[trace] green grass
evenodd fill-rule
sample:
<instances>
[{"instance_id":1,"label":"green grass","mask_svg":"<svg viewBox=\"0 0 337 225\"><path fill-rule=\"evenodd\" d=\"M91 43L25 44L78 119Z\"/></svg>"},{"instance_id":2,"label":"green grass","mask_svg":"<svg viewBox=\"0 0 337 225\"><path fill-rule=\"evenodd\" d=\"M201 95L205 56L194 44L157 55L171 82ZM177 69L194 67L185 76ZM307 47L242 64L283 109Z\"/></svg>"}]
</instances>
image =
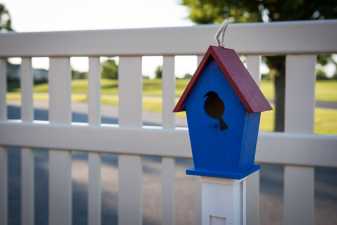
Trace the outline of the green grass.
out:
<instances>
[{"instance_id":1,"label":"green grass","mask_svg":"<svg viewBox=\"0 0 337 225\"><path fill-rule=\"evenodd\" d=\"M161 95L162 95L161 86L161 80L143 80L143 107L145 111L154 112L161 112L162 108ZM316 108L315 113L315 133L324 134L337 134L337 110L330 109ZM316 100L320 101L337 102L337 81L318 81L316 84ZM101 79L101 100L102 104L116 106L118 105L118 85L116 80L107 80ZM72 83L72 101L79 102L87 102L87 80L74 80ZM39 84L34 87L34 100L48 100L48 84ZM261 125L261 130L270 131L273 129L273 123L274 113L270 111L262 114ZM273 100L273 84L269 81L261 81L261 89L268 99ZM187 84L187 80L176 80L176 96L179 97ZM7 94L7 101L20 101L20 95L18 89ZM184 113L180 113L177 117L184 117Z\"/></svg>"}]
</instances>

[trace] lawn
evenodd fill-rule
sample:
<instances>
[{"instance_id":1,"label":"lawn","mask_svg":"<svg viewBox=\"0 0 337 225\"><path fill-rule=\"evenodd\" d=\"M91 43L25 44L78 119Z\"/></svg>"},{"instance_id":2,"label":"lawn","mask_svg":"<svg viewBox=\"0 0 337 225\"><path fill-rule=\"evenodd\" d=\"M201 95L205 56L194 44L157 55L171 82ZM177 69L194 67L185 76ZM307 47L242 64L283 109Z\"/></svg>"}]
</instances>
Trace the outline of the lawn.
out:
<instances>
[{"instance_id":1,"label":"lawn","mask_svg":"<svg viewBox=\"0 0 337 225\"><path fill-rule=\"evenodd\" d=\"M145 80L143 82L143 106L144 110L152 112L160 112L162 108L161 99L162 92L161 89L161 80ZM326 134L337 134L337 110L331 109L316 108L315 113L315 133ZM337 102L337 81L318 81L316 84L316 101ZM101 101L103 104L117 106L118 104L118 96L117 98L118 88L117 81L113 80L101 80ZM72 82L72 100L78 102L87 102L87 80L76 80ZM41 84L34 87L34 100L48 100L48 84ZM263 113L261 126L262 130L271 131L273 127L273 111ZM269 81L261 81L261 89L268 99L273 100L273 84ZM187 80L177 80L176 85L176 96L179 97L187 84ZM15 90L7 94L7 101L19 101L20 97L19 90ZM183 117L184 113L177 116Z\"/></svg>"}]
</instances>

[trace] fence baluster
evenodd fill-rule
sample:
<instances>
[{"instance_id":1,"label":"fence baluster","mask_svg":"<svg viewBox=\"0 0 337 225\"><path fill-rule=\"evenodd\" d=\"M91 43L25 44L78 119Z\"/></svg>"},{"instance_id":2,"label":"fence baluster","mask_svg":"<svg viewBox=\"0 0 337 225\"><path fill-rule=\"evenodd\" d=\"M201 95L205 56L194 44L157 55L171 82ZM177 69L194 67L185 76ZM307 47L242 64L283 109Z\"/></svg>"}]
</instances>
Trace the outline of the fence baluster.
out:
<instances>
[{"instance_id":1,"label":"fence baluster","mask_svg":"<svg viewBox=\"0 0 337 225\"><path fill-rule=\"evenodd\" d=\"M132 155L119 155L119 182L118 205L118 225L131 224L142 224L143 206L143 184L141 157ZM119 66L119 123L120 127L131 128L141 128L142 124L142 90L141 57L120 57ZM131 139L124 141L132 141Z\"/></svg>"},{"instance_id":2,"label":"fence baluster","mask_svg":"<svg viewBox=\"0 0 337 225\"><path fill-rule=\"evenodd\" d=\"M285 131L291 133L311 133L313 130L314 110L315 104L314 94L315 84L315 69L316 57L313 55L288 55L286 58L286 74L285 119ZM283 224L292 225L301 224L314 225L314 171L313 167L286 166L284 173L284 195ZM301 89L301 93L298 92L299 88Z\"/></svg>"},{"instance_id":3,"label":"fence baluster","mask_svg":"<svg viewBox=\"0 0 337 225\"><path fill-rule=\"evenodd\" d=\"M89 179L88 192L88 225L101 225L101 209L102 205L101 200L101 161L99 153L90 152L88 159L89 174L88 181ZM101 117L100 112L100 73L101 67L99 57L89 57L89 75L88 80L89 84L88 97L88 118L90 126L99 126Z\"/></svg>"},{"instance_id":4,"label":"fence baluster","mask_svg":"<svg viewBox=\"0 0 337 225\"><path fill-rule=\"evenodd\" d=\"M21 155L21 175L22 183L21 194L22 198L21 207L21 218L22 224L33 225L34 223L34 158L32 150L29 148L22 148ZM22 121L28 123L33 122L33 75L31 58L24 57L26 58L22 58L22 62L20 70L21 74L21 102Z\"/></svg>"},{"instance_id":5,"label":"fence baluster","mask_svg":"<svg viewBox=\"0 0 337 225\"><path fill-rule=\"evenodd\" d=\"M259 178L259 172L256 172L248 177L246 183L246 198L247 202L246 213L247 225L259 225L260 223L260 201ZM247 68L250 73L257 84L259 84L261 79L260 66L261 57L260 56L252 55L248 55L247 57L246 55L246 60Z\"/></svg>"},{"instance_id":6,"label":"fence baluster","mask_svg":"<svg viewBox=\"0 0 337 225\"><path fill-rule=\"evenodd\" d=\"M58 224L69 225L72 223L72 187L71 164L71 152L62 150L50 150L49 153L49 225L60 225ZM71 75L70 62L69 58L59 57L54 57L50 59L49 88L49 118L51 126L59 124L71 124Z\"/></svg>"},{"instance_id":7,"label":"fence baluster","mask_svg":"<svg viewBox=\"0 0 337 225\"><path fill-rule=\"evenodd\" d=\"M175 102L175 70L174 72L175 65L175 61L174 56L164 56L163 59L163 70L162 87L163 97L162 108L162 112L163 128L170 129L175 127L175 116L173 112L173 110Z\"/></svg>"}]
</instances>

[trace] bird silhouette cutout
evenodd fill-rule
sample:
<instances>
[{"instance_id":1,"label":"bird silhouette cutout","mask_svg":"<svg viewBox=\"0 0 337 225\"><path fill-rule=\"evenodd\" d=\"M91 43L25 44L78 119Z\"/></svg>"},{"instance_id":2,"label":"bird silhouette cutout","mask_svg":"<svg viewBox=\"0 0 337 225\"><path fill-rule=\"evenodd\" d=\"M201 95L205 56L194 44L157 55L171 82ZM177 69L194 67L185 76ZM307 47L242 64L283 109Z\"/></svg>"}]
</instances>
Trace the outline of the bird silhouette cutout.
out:
<instances>
[{"instance_id":1,"label":"bird silhouette cutout","mask_svg":"<svg viewBox=\"0 0 337 225\"><path fill-rule=\"evenodd\" d=\"M209 91L203 96L207 98L206 99L204 103L204 109L208 116L219 121L219 127L221 131L226 130L228 127L226 123L224 121L223 116L225 109L224 103L215 91Z\"/></svg>"}]
</instances>

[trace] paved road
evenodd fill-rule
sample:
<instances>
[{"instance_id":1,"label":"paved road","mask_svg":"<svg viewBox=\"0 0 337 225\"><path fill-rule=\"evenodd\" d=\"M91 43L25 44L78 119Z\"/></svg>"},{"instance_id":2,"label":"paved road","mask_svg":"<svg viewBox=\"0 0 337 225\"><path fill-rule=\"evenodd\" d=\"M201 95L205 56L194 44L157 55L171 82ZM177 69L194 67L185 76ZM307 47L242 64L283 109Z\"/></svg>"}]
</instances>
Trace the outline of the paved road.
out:
<instances>
[{"instance_id":1,"label":"paved road","mask_svg":"<svg viewBox=\"0 0 337 225\"><path fill-rule=\"evenodd\" d=\"M283 185L283 170L281 166L275 165L263 165L261 172L261 202L262 224L269 225L276 225L281 224ZM315 176L316 224L323 225L337 225L337 170L326 168L315 168ZM144 217L143 221L145 225L160 224L160 196L161 192L160 181L160 159L156 157L145 157L143 161L144 183ZM176 187L176 224L187 225L191 225L196 223L192 213L196 198L197 188L195 177L186 177L183 170L191 165L191 161L183 159L176 159L177 166ZM117 224L117 218L118 164L117 156L110 154L102 154L102 160L103 164L102 171L102 180L103 184L102 201L103 206L102 219L102 224L105 225ZM87 225L87 208L82 206L87 205L87 154L73 152L73 224L78 225ZM44 225L48 223L48 188L48 152L43 149L34 149L35 171L36 184L35 193L36 225ZM9 225L20 225L20 148L11 147L9 153ZM20 114L20 108L16 106L8 106L9 119L18 119ZM42 109L36 109L34 113L37 120L47 120L48 114L46 110ZM73 121L78 122L83 122L87 121L87 115L83 113L73 113ZM117 119L113 117L102 117L103 123L116 123ZM152 121L151 125L158 124Z\"/></svg>"}]
</instances>

